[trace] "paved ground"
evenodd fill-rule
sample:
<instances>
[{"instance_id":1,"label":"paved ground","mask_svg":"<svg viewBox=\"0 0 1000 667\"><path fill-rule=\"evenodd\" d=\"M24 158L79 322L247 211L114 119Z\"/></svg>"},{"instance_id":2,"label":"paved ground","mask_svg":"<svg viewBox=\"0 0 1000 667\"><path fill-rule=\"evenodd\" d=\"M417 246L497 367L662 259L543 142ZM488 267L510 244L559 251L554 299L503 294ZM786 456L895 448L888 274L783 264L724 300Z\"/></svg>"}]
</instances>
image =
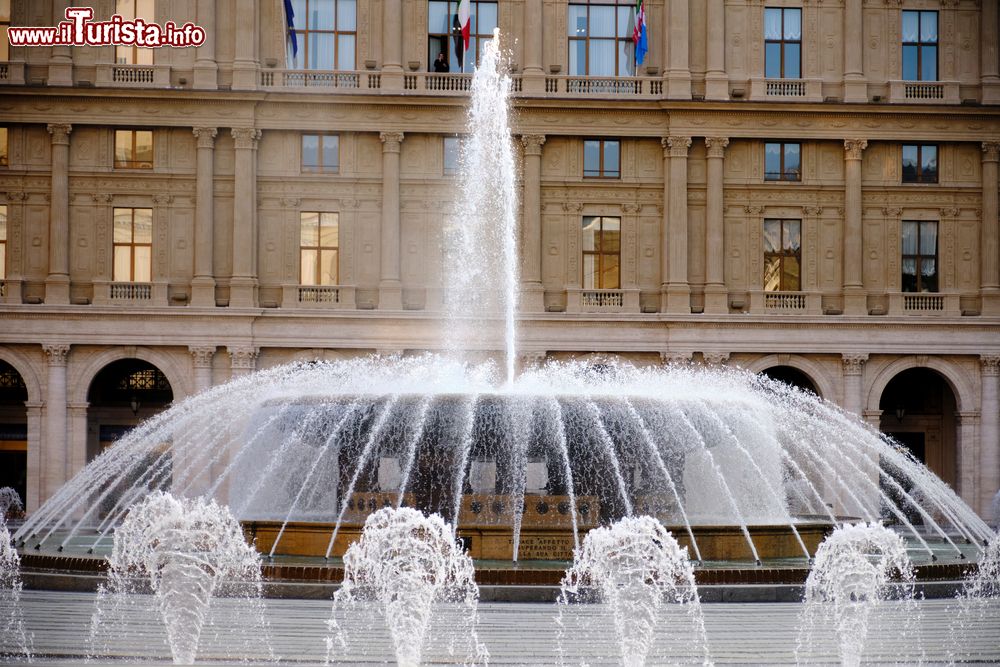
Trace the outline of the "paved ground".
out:
<instances>
[{"instance_id":1,"label":"paved ground","mask_svg":"<svg viewBox=\"0 0 1000 667\"><path fill-rule=\"evenodd\" d=\"M965 660L1000 663L1000 601L994 601L981 613L958 615L955 603L944 599L921 602L913 631L905 635L901 630L906 624L900 608L891 608L872 631L866 658L877 664L945 664L958 645ZM710 653L714 664L794 664L801 603L744 604L718 603L703 605ZM524 603L481 603L479 635L490 654L490 664L558 664L559 629L556 605ZM22 603L25 627L33 636L36 659L68 661L87 654L95 595L87 593L24 591ZM330 603L322 600L266 600L272 650L282 661L314 663L324 660ZM605 615L603 606L581 605L570 609L562 619L566 664L618 665L614 623ZM237 601L221 600L214 603L211 623L203 635L199 660L230 660L238 654L251 656L252 663L268 658L259 630L245 631L250 612ZM113 629L104 658L115 656L159 660L169 659L164 630L150 599L142 599L127 615L128 630ZM393 661L388 635L364 616L353 617L355 635L349 654L339 656L338 665ZM679 616L661 624L661 641L655 651L681 662L700 661L696 648L685 637L669 646L670 629L686 625ZM836 648L830 636L817 637L808 662L837 663ZM428 642L424 655L426 663L454 663L442 642ZM445 632L456 625L446 614L436 622L434 632ZM0 637L0 652L10 652L11 636ZM649 663L662 664L670 662L661 657Z\"/></svg>"}]
</instances>

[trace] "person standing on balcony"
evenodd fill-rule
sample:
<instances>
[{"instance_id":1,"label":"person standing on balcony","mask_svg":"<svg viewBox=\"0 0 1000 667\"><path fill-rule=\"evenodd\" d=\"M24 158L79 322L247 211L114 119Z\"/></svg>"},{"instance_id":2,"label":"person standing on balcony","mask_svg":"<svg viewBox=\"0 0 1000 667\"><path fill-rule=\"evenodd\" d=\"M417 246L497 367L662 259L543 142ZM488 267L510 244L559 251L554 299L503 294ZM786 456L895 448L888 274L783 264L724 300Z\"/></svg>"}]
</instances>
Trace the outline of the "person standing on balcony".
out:
<instances>
[{"instance_id":1,"label":"person standing on balcony","mask_svg":"<svg viewBox=\"0 0 1000 667\"><path fill-rule=\"evenodd\" d=\"M450 69L449 64L444 53L442 52L437 55L436 59L433 65L435 73L448 73Z\"/></svg>"}]
</instances>

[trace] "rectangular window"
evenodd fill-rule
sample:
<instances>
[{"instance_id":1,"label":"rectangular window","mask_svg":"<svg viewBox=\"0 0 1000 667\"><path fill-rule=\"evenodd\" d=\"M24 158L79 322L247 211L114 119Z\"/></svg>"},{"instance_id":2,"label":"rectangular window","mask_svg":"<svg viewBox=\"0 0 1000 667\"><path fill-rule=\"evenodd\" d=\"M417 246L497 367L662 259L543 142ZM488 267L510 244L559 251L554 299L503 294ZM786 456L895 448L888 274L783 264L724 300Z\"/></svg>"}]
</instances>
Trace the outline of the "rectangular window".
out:
<instances>
[{"instance_id":1,"label":"rectangular window","mask_svg":"<svg viewBox=\"0 0 1000 667\"><path fill-rule=\"evenodd\" d=\"M10 0L0 0L0 62L5 62L10 60L8 31L10 24Z\"/></svg>"},{"instance_id":2,"label":"rectangular window","mask_svg":"<svg viewBox=\"0 0 1000 667\"><path fill-rule=\"evenodd\" d=\"M902 79L908 81L938 81L938 11L902 11Z\"/></svg>"},{"instance_id":3,"label":"rectangular window","mask_svg":"<svg viewBox=\"0 0 1000 667\"><path fill-rule=\"evenodd\" d=\"M113 208L113 273L112 280L116 282L136 282L143 283L151 281L152 252L152 208Z\"/></svg>"},{"instance_id":4,"label":"rectangular window","mask_svg":"<svg viewBox=\"0 0 1000 667\"><path fill-rule=\"evenodd\" d=\"M6 280L7 234L7 209L6 205L0 205L0 280Z\"/></svg>"},{"instance_id":5,"label":"rectangular window","mask_svg":"<svg viewBox=\"0 0 1000 667\"><path fill-rule=\"evenodd\" d=\"M569 4L568 9L569 65L568 72L571 76L633 76L635 72L633 33L635 8L635 2L625 2L618 4L613 0L601 3L596 1L589 4Z\"/></svg>"},{"instance_id":6,"label":"rectangular window","mask_svg":"<svg viewBox=\"0 0 1000 667\"><path fill-rule=\"evenodd\" d=\"M902 269L901 286L903 292L938 292L937 242L938 226L937 221L902 221L902 243L901 253Z\"/></svg>"},{"instance_id":7,"label":"rectangular window","mask_svg":"<svg viewBox=\"0 0 1000 667\"><path fill-rule=\"evenodd\" d=\"M4 127L0 127L0 167L8 167L9 163L8 154L9 156L8 141L8 128Z\"/></svg>"},{"instance_id":8,"label":"rectangular window","mask_svg":"<svg viewBox=\"0 0 1000 667\"><path fill-rule=\"evenodd\" d=\"M620 251L621 219L617 217L597 217L585 216L582 221L583 241L583 289L620 289Z\"/></svg>"},{"instance_id":9,"label":"rectangular window","mask_svg":"<svg viewBox=\"0 0 1000 667\"><path fill-rule=\"evenodd\" d=\"M141 17L145 22L155 22L155 9L154 0L116 0L116 13L129 22ZM115 47L115 63L120 64L153 65L153 48L140 48L134 45L120 45Z\"/></svg>"},{"instance_id":10,"label":"rectangular window","mask_svg":"<svg viewBox=\"0 0 1000 667\"><path fill-rule=\"evenodd\" d=\"M153 169L153 134L151 130L115 130L115 146L114 169Z\"/></svg>"},{"instance_id":11,"label":"rectangular window","mask_svg":"<svg viewBox=\"0 0 1000 667\"><path fill-rule=\"evenodd\" d=\"M339 135L302 135L302 172L328 173L339 173Z\"/></svg>"},{"instance_id":12,"label":"rectangular window","mask_svg":"<svg viewBox=\"0 0 1000 667\"><path fill-rule=\"evenodd\" d=\"M291 68L302 70L339 70L344 71L356 69L357 9L357 0L292 0L297 51L294 56L289 52L291 59Z\"/></svg>"},{"instance_id":13,"label":"rectangular window","mask_svg":"<svg viewBox=\"0 0 1000 667\"><path fill-rule=\"evenodd\" d=\"M792 219L764 219L764 264L763 287L765 291L801 291L801 221Z\"/></svg>"},{"instance_id":14,"label":"rectangular window","mask_svg":"<svg viewBox=\"0 0 1000 667\"><path fill-rule=\"evenodd\" d=\"M903 144L902 149L902 183L938 183L938 145L921 145Z\"/></svg>"},{"instance_id":15,"label":"rectangular window","mask_svg":"<svg viewBox=\"0 0 1000 667\"><path fill-rule=\"evenodd\" d=\"M339 285L339 217L338 213L320 212L302 212L300 216L300 285Z\"/></svg>"},{"instance_id":16,"label":"rectangular window","mask_svg":"<svg viewBox=\"0 0 1000 667\"><path fill-rule=\"evenodd\" d=\"M620 142L616 140L594 140L584 140L584 176L598 178L620 178Z\"/></svg>"},{"instance_id":17,"label":"rectangular window","mask_svg":"<svg viewBox=\"0 0 1000 667\"><path fill-rule=\"evenodd\" d=\"M455 0L431 0L428 4L428 69L436 72L471 73L478 63L486 42L492 39L494 30L498 24L498 2L470 1L470 34L469 49L466 53L458 17L459 2ZM434 66L440 53L445 55L445 66Z\"/></svg>"},{"instance_id":18,"label":"rectangular window","mask_svg":"<svg viewBox=\"0 0 1000 667\"><path fill-rule=\"evenodd\" d=\"M457 173L458 167L460 148L460 137L444 137L443 170L444 175L453 175Z\"/></svg>"},{"instance_id":19,"label":"rectangular window","mask_svg":"<svg viewBox=\"0 0 1000 667\"><path fill-rule=\"evenodd\" d=\"M765 181L801 181L801 143L769 142L765 144Z\"/></svg>"},{"instance_id":20,"label":"rectangular window","mask_svg":"<svg viewBox=\"0 0 1000 667\"><path fill-rule=\"evenodd\" d=\"M796 79L801 78L801 48L802 44L801 9L795 8L765 8L764 22L765 38L765 77Z\"/></svg>"}]
</instances>

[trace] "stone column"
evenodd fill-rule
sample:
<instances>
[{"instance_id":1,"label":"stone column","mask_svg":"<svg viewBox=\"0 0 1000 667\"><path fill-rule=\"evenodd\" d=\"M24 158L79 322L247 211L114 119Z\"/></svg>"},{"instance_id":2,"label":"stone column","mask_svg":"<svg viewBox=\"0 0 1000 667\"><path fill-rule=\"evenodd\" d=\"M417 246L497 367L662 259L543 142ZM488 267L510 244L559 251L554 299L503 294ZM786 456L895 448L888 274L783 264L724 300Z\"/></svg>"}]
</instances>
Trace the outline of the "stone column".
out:
<instances>
[{"instance_id":1,"label":"stone column","mask_svg":"<svg viewBox=\"0 0 1000 667\"><path fill-rule=\"evenodd\" d=\"M253 372L256 368L257 361L259 354L259 348L251 347L236 346L226 348L230 357L231 373L231 377L235 378L247 375Z\"/></svg>"},{"instance_id":2,"label":"stone column","mask_svg":"<svg viewBox=\"0 0 1000 667\"><path fill-rule=\"evenodd\" d=\"M979 503L979 445L977 437L977 432L981 414L977 411L960 411L955 413L957 421L958 436L956 445L957 493L969 506L975 509Z\"/></svg>"},{"instance_id":3,"label":"stone column","mask_svg":"<svg viewBox=\"0 0 1000 667\"><path fill-rule=\"evenodd\" d=\"M69 260L69 241L70 231L69 208L69 136L73 127L68 124L50 124L46 127L51 135L51 182L49 238L49 269L45 287L45 304L68 304L70 291Z\"/></svg>"},{"instance_id":4,"label":"stone column","mask_svg":"<svg viewBox=\"0 0 1000 667\"><path fill-rule=\"evenodd\" d=\"M722 137L706 137L707 161L705 255L706 279L704 313L709 314L728 314L728 295L724 279L724 189L723 174L725 149L729 143L729 139Z\"/></svg>"},{"instance_id":5,"label":"stone column","mask_svg":"<svg viewBox=\"0 0 1000 667\"><path fill-rule=\"evenodd\" d=\"M73 86L73 64L71 46L52 46L46 85L51 86ZM67 0L52 0L52 21L51 25L55 26L60 22L66 20L65 10L72 4ZM93 20L99 20L95 16Z\"/></svg>"},{"instance_id":6,"label":"stone column","mask_svg":"<svg viewBox=\"0 0 1000 667\"><path fill-rule=\"evenodd\" d=\"M197 24L205 29L205 42L196 49L196 57L193 75L193 88L200 90L213 90L217 88L217 76L218 66L216 60L215 44L216 20L216 0L197 0Z\"/></svg>"},{"instance_id":7,"label":"stone column","mask_svg":"<svg viewBox=\"0 0 1000 667\"><path fill-rule=\"evenodd\" d=\"M667 42L669 68L667 72L667 99L691 99L691 75L689 65L689 43L688 39L689 21L689 0L668 0L669 13L668 28L664 30Z\"/></svg>"},{"instance_id":8,"label":"stone column","mask_svg":"<svg viewBox=\"0 0 1000 667\"><path fill-rule=\"evenodd\" d=\"M257 80L259 65L257 58L257 23L259 8L259 3L248 3L237 12L234 19L236 31L235 40L235 55L233 63L232 82L232 90L253 90L257 88Z\"/></svg>"},{"instance_id":9,"label":"stone column","mask_svg":"<svg viewBox=\"0 0 1000 667\"><path fill-rule=\"evenodd\" d=\"M851 316L859 316L867 314L867 299L864 291L863 274L862 178L862 154L867 145L867 141L862 139L849 139L844 141L845 151L845 182L843 244L843 274L844 314Z\"/></svg>"},{"instance_id":10,"label":"stone column","mask_svg":"<svg viewBox=\"0 0 1000 667\"><path fill-rule=\"evenodd\" d=\"M405 135L401 132L383 132L379 134L383 145L382 160L382 207L381 230L379 302L379 309L388 310L402 310L400 274L400 246L401 242L399 182L400 174L400 148Z\"/></svg>"},{"instance_id":11,"label":"stone column","mask_svg":"<svg viewBox=\"0 0 1000 667\"><path fill-rule=\"evenodd\" d=\"M867 88L863 68L863 47L864 41L863 4L862 0L846 0L844 8L844 33L847 37L844 50L844 103L868 103Z\"/></svg>"},{"instance_id":12,"label":"stone column","mask_svg":"<svg viewBox=\"0 0 1000 667\"><path fill-rule=\"evenodd\" d=\"M868 358L868 354L844 353L842 357L843 379L843 399L841 405L845 410L861 417L865 403L863 395L863 370Z\"/></svg>"},{"instance_id":13,"label":"stone column","mask_svg":"<svg viewBox=\"0 0 1000 667\"><path fill-rule=\"evenodd\" d=\"M82 403L72 403L67 405L67 429L68 435L67 458L67 468L64 480L69 480L87 464L87 414L89 403Z\"/></svg>"},{"instance_id":14,"label":"stone column","mask_svg":"<svg viewBox=\"0 0 1000 667\"><path fill-rule=\"evenodd\" d=\"M982 142L982 212L980 257L981 265L981 295L982 299L981 314L986 315L1000 315L1000 259L1000 211L998 211L998 156L1000 156L1000 142L996 141Z\"/></svg>"},{"instance_id":15,"label":"stone column","mask_svg":"<svg viewBox=\"0 0 1000 667\"><path fill-rule=\"evenodd\" d=\"M1000 104L1000 62L998 62L998 3L987 1L981 3L980 31L981 51L981 70L982 104Z\"/></svg>"},{"instance_id":16,"label":"stone column","mask_svg":"<svg viewBox=\"0 0 1000 667\"><path fill-rule=\"evenodd\" d=\"M402 0L383 0L383 24L381 89L386 90L403 90L402 44L403 40L402 17Z\"/></svg>"},{"instance_id":17,"label":"stone column","mask_svg":"<svg viewBox=\"0 0 1000 667\"><path fill-rule=\"evenodd\" d=\"M665 212L668 218L664 227L668 254L666 281L663 292L663 312L676 313L690 313L690 291L687 272L688 247L687 176L687 160L688 150L692 143L691 137L683 136L672 136L662 140L663 146L669 150L669 197L665 207Z\"/></svg>"},{"instance_id":18,"label":"stone column","mask_svg":"<svg viewBox=\"0 0 1000 667\"><path fill-rule=\"evenodd\" d=\"M723 366L727 364L730 354L727 352L711 351L703 352L703 360L705 364L716 366Z\"/></svg>"},{"instance_id":19,"label":"stone column","mask_svg":"<svg viewBox=\"0 0 1000 667\"><path fill-rule=\"evenodd\" d=\"M707 69L705 77L706 93L706 100L729 100L728 77L725 68L725 50L726 36L725 13L725 0L706 0L706 24L707 32L706 61Z\"/></svg>"},{"instance_id":20,"label":"stone column","mask_svg":"<svg viewBox=\"0 0 1000 667\"><path fill-rule=\"evenodd\" d=\"M46 356L48 371L45 405L46 422L41 455L41 501L43 502L52 496L66 480L67 466L67 393L66 370L70 346L66 344L43 344L43 350Z\"/></svg>"},{"instance_id":21,"label":"stone column","mask_svg":"<svg viewBox=\"0 0 1000 667\"><path fill-rule=\"evenodd\" d=\"M189 352L192 358L195 394L200 393L212 387L213 383L213 362L216 351L216 346L189 346ZM232 357L232 350L230 354Z\"/></svg>"},{"instance_id":22,"label":"stone column","mask_svg":"<svg viewBox=\"0 0 1000 667\"><path fill-rule=\"evenodd\" d=\"M978 508L981 516L990 519L992 498L1000 489L1000 354L986 354L980 356L981 372L981 412L979 464L981 501Z\"/></svg>"},{"instance_id":23,"label":"stone column","mask_svg":"<svg viewBox=\"0 0 1000 667\"><path fill-rule=\"evenodd\" d=\"M257 286L255 252L257 230L256 211L256 190L255 167L257 143L261 136L261 130L253 128L232 128L231 133L235 141L233 248L232 277L230 283L230 294L229 307L256 307Z\"/></svg>"},{"instance_id":24,"label":"stone column","mask_svg":"<svg viewBox=\"0 0 1000 667\"><path fill-rule=\"evenodd\" d=\"M197 173L195 223L194 246L194 275L192 282L191 307L212 307L216 306L215 283L213 268L214 246L214 140L217 134L217 129L212 127L195 127L192 132L197 139Z\"/></svg>"},{"instance_id":25,"label":"stone column","mask_svg":"<svg viewBox=\"0 0 1000 667\"><path fill-rule=\"evenodd\" d=\"M541 260L542 255L541 240L541 164L542 146L545 142L545 135L524 135L520 138L524 148L522 219L522 289L521 310L525 312L544 312L544 291L541 279L542 275ZM533 2L540 4L540 0L527 0Z\"/></svg>"},{"instance_id":26,"label":"stone column","mask_svg":"<svg viewBox=\"0 0 1000 667\"><path fill-rule=\"evenodd\" d=\"M25 403L27 415L27 471L25 508L28 513L34 512L42 504L44 497L44 490L42 486L41 452L42 444L42 424L44 403L42 401L34 402L29 401Z\"/></svg>"},{"instance_id":27,"label":"stone column","mask_svg":"<svg viewBox=\"0 0 1000 667\"><path fill-rule=\"evenodd\" d=\"M544 92L543 45L543 0L525 0L525 17L524 21L525 37L523 50L524 58L524 64L522 86L524 93L540 94Z\"/></svg>"}]
</instances>

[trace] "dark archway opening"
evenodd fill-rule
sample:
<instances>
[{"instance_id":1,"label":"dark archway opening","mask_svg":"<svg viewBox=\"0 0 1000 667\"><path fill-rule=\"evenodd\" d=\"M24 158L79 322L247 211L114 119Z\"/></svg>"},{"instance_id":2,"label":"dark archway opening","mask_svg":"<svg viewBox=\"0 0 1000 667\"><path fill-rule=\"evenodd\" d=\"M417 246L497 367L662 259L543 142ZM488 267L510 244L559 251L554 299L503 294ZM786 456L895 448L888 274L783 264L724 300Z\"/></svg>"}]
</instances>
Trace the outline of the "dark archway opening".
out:
<instances>
[{"instance_id":1,"label":"dark archway opening","mask_svg":"<svg viewBox=\"0 0 1000 667\"><path fill-rule=\"evenodd\" d=\"M818 396L819 394L811 378L799 369L789 366L774 366L759 373L770 378L812 393Z\"/></svg>"},{"instance_id":2,"label":"dark archway opening","mask_svg":"<svg viewBox=\"0 0 1000 667\"><path fill-rule=\"evenodd\" d=\"M25 404L28 399L27 389L23 379L19 372L7 362L0 360L0 487L12 487L19 495L23 504L26 502L27 480L27 409Z\"/></svg>"},{"instance_id":3,"label":"dark archway opening","mask_svg":"<svg viewBox=\"0 0 1000 667\"><path fill-rule=\"evenodd\" d=\"M165 410L173 400L173 393L169 382L164 374L152 364L138 359L123 359L109 364L98 373L91 383L88 393L88 441L87 460L91 460L141 422Z\"/></svg>"}]
</instances>

